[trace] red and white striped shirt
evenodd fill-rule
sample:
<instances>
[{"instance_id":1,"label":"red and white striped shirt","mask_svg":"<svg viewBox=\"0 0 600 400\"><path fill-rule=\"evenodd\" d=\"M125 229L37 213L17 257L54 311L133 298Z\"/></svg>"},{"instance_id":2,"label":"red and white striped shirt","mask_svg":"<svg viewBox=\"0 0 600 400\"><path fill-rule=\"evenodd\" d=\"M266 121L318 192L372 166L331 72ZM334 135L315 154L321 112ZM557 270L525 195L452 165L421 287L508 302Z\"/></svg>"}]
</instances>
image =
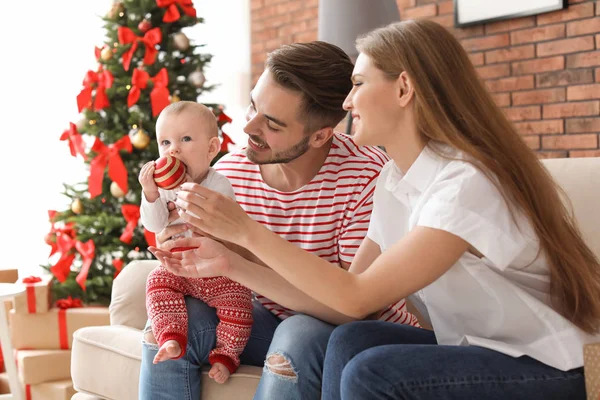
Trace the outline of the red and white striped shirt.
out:
<instances>
[{"instance_id":1,"label":"red and white striped shirt","mask_svg":"<svg viewBox=\"0 0 600 400\"><path fill-rule=\"evenodd\" d=\"M329 153L318 174L306 186L291 192L282 192L272 188L264 182L258 165L251 162L245 155L245 149L227 154L216 163L214 168L230 180L238 202L251 217L290 242L337 265L342 261L350 263L367 233L373 205L373 193L380 170L389 159L387 155L376 147L359 147L345 134L335 133ZM402 300L384 311L380 319L398 323L417 324L415 316L406 312L406 303ZM257 293L256 298L268 309L283 320L295 313Z\"/></svg>"}]
</instances>

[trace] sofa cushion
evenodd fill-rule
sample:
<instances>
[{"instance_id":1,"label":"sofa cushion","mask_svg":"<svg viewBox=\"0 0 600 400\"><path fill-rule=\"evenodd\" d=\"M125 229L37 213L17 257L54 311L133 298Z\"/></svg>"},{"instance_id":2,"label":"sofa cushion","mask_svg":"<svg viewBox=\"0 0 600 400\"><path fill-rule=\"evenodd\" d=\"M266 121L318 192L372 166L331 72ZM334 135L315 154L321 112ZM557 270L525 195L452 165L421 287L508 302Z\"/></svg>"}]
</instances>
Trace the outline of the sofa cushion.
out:
<instances>
[{"instance_id":1,"label":"sofa cushion","mask_svg":"<svg viewBox=\"0 0 600 400\"><path fill-rule=\"evenodd\" d=\"M138 398L138 385L141 362L141 350L142 331L125 326L115 325L107 326L88 327L77 330L74 335L71 365L71 373L75 390L84 394L90 395L90 400L96 397L111 400L129 400ZM262 368L249 366L240 366L237 372L231 376L226 384L220 386L207 376L208 367L203 371L202 400L237 400L252 399L262 372Z\"/></svg>"}]
</instances>

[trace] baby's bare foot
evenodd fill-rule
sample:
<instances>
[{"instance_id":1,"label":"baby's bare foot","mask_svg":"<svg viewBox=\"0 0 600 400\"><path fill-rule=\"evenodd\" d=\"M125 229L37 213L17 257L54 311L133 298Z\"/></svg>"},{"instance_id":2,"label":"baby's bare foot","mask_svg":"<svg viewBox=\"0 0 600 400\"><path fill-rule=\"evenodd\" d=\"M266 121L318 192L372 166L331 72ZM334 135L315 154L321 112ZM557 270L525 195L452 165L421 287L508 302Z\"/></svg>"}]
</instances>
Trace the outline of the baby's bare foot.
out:
<instances>
[{"instance_id":1,"label":"baby's bare foot","mask_svg":"<svg viewBox=\"0 0 600 400\"><path fill-rule=\"evenodd\" d=\"M215 363L214 363L208 374L210 378L214 379L217 383L221 384L226 382L228 379L230 375L230 373L226 366L223 364L217 362Z\"/></svg>"},{"instance_id":2,"label":"baby's bare foot","mask_svg":"<svg viewBox=\"0 0 600 400\"><path fill-rule=\"evenodd\" d=\"M161 346L153 361L154 365L160 362L178 357L181 353L181 348L178 342L174 340L168 340Z\"/></svg>"}]
</instances>

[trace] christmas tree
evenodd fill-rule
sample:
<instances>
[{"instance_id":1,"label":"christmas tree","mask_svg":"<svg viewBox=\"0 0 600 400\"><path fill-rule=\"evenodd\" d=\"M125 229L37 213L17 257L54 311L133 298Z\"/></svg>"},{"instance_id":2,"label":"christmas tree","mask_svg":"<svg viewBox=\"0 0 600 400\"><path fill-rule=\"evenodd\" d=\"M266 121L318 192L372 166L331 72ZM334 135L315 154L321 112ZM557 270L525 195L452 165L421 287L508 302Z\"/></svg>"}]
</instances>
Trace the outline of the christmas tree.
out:
<instances>
[{"instance_id":1,"label":"christmas tree","mask_svg":"<svg viewBox=\"0 0 600 400\"><path fill-rule=\"evenodd\" d=\"M163 108L172 102L183 100L197 101L199 95L215 87L206 84L203 72L212 55L200 53L201 45L192 44L182 29L201 23L191 0L126 0L115 2L103 19L106 32L104 43L94 49L98 68L85 72L81 92L74 95L74 106L78 107L81 118L78 122L70 122L60 137L69 147L72 156L79 157L89 170L88 181L70 185L65 183L63 193L70 199L71 208L63 211L49 210L51 228L44 240L51 248L48 264L41 266L54 275L53 295L56 300L70 296L82 299L86 303L109 304L113 278L132 260L154 258L147 250L148 245L154 243L154 234L144 230L139 221L139 210L141 190L138 180L139 169L149 160L155 160L159 157L154 128L157 116ZM219 122L219 128L231 121L220 104L205 104L213 110ZM227 152L231 139L221 130L222 151L214 161Z\"/></svg>"}]
</instances>

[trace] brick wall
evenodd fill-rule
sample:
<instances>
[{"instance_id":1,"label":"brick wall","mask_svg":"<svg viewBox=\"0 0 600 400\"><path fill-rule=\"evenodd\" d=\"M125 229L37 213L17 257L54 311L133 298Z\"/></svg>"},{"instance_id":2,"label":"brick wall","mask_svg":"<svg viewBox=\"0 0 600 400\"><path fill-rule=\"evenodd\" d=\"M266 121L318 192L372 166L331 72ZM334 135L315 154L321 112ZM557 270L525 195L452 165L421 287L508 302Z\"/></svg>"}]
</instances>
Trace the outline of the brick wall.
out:
<instances>
[{"instance_id":1,"label":"brick wall","mask_svg":"<svg viewBox=\"0 0 600 400\"><path fill-rule=\"evenodd\" d=\"M577 157L600 156L599 138L600 134L600 3L593 0L571 0L567 10L459 29L453 28L453 1L419 0L397 0L402 19L429 18L451 29L470 54L472 60L497 102L501 106L530 146L542 157ZM318 0L251 0L252 50L252 77L254 83L262 71L266 53L286 43L316 40L318 21Z\"/></svg>"}]
</instances>

